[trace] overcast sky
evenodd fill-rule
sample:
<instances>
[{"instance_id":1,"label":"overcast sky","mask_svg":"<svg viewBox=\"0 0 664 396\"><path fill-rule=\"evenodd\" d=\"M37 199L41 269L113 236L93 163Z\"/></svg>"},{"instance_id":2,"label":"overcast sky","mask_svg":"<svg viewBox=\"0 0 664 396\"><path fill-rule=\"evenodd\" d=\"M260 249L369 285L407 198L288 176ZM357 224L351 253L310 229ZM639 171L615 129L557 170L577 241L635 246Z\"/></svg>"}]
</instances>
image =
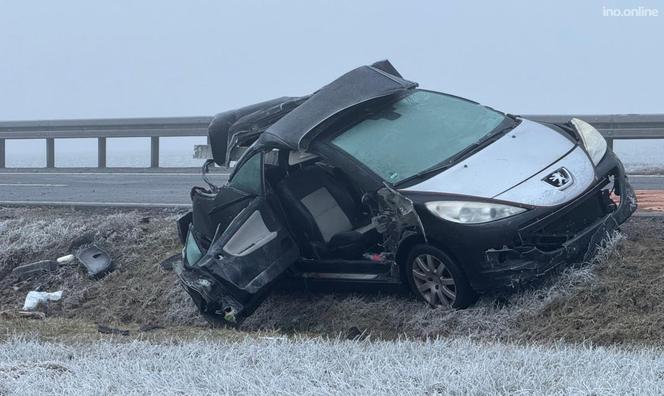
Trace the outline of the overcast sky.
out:
<instances>
[{"instance_id":1,"label":"overcast sky","mask_svg":"<svg viewBox=\"0 0 664 396\"><path fill-rule=\"evenodd\" d=\"M0 120L14 120L208 115L279 96L307 94L354 67L388 57L406 78L419 82L423 87L466 97L514 114L553 113L662 113L664 85L664 1L445 1L441 0L377 1L342 0L242 1L164 0L60 1L0 0ZM56 166L73 166L67 161L85 153L94 165L95 141L87 140L56 141ZM9 141L7 145L9 166L27 159L26 154L43 156L43 141ZM114 162L114 152L138 150L147 162L148 143L147 139L115 140L109 143L109 161ZM658 17L603 17L606 9L632 7L656 9ZM197 138L162 139L162 150L179 150L188 157Z\"/></svg>"},{"instance_id":2,"label":"overcast sky","mask_svg":"<svg viewBox=\"0 0 664 396\"><path fill-rule=\"evenodd\" d=\"M214 1L66 1L0 1L0 120L70 118L210 115L223 110L283 95L302 95L310 92L351 68L388 57L405 77L419 82L423 87L464 96L512 113L633 113L664 112L662 97L664 90L664 2L646 1L483 1ZM659 17L604 17L603 8L641 7L659 8Z\"/></svg>"}]
</instances>

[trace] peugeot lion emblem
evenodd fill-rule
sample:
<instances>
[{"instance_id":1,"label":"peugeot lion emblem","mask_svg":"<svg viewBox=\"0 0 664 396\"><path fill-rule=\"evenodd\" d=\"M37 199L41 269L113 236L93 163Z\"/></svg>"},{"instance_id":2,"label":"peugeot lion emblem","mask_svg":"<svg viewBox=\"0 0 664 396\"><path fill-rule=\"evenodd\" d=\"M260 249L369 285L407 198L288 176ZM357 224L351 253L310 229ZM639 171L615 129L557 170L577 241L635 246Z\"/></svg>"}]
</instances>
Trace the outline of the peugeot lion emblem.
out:
<instances>
[{"instance_id":1,"label":"peugeot lion emblem","mask_svg":"<svg viewBox=\"0 0 664 396\"><path fill-rule=\"evenodd\" d=\"M542 180L553 186L560 189L564 189L570 186L573 182L573 178L570 172L564 167L562 167L548 175Z\"/></svg>"}]
</instances>

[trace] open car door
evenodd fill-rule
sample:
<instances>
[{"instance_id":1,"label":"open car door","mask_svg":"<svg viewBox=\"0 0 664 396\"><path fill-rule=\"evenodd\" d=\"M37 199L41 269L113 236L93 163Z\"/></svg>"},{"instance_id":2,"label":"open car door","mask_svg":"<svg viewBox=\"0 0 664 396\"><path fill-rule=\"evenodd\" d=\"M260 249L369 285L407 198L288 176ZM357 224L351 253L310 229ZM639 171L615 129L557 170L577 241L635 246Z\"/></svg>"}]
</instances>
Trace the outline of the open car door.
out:
<instances>
[{"instance_id":1,"label":"open car door","mask_svg":"<svg viewBox=\"0 0 664 396\"><path fill-rule=\"evenodd\" d=\"M178 274L183 284L204 316L210 321L235 323L252 313L268 292L270 287L299 257L299 249L272 205L264 184L263 152L255 152L242 159L230 181L220 193L229 192L223 190L234 189L248 193L243 209L227 224L221 224L207 249L194 237L197 224L193 224L193 232L189 232L185 245L183 265Z\"/></svg>"}]
</instances>

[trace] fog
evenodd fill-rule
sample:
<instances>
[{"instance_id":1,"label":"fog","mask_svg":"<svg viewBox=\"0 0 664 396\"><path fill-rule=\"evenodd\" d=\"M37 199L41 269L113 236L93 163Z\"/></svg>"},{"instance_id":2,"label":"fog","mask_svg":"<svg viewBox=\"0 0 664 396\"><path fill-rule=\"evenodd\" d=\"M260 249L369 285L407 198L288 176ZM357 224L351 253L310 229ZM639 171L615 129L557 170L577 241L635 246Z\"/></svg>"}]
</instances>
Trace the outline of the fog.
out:
<instances>
[{"instance_id":1,"label":"fog","mask_svg":"<svg viewBox=\"0 0 664 396\"><path fill-rule=\"evenodd\" d=\"M228 109L283 95L306 95L349 69L388 57L403 75L428 88L459 95L513 113L662 113L664 26L660 17L604 17L605 8L664 7L663 2L573 1L544 2L416 1L167 1L0 1L0 120L210 115ZM43 150L43 141L26 144L10 141L9 154L23 150ZM79 150L88 146L82 142L68 143L63 150ZM120 143L120 148L133 149L135 143Z\"/></svg>"}]
</instances>

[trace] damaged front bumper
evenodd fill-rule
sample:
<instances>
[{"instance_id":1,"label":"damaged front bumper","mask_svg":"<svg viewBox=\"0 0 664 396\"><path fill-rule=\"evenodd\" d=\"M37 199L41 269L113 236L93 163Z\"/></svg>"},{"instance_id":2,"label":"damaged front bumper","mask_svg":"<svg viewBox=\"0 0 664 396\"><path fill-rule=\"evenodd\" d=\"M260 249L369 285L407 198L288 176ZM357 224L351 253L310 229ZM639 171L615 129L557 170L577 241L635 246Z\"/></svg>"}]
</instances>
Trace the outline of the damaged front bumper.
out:
<instances>
[{"instance_id":1,"label":"damaged front bumper","mask_svg":"<svg viewBox=\"0 0 664 396\"><path fill-rule=\"evenodd\" d=\"M559 247L546 249L526 243L511 247L506 246L500 249L489 249L485 251L485 262L474 285L478 291L484 291L518 287L545 275L564 264L587 261L595 254L602 241L630 217L638 207L635 194L625 175L624 169L620 163L615 169L614 180L615 191L620 193L620 202L617 206L608 204L609 212L585 228L576 232L574 236L562 243ZM601 199L600 194L604 193L604 199L608 200L608 196L602 185L598 185L567 205L534 224L529 225L519 230L519 240L528 241L537 228L542 228L542 223L551 223L564 216L575 216L574 210L584 210L583 205L594 199Z\"/></svg>"}]
</instances>

